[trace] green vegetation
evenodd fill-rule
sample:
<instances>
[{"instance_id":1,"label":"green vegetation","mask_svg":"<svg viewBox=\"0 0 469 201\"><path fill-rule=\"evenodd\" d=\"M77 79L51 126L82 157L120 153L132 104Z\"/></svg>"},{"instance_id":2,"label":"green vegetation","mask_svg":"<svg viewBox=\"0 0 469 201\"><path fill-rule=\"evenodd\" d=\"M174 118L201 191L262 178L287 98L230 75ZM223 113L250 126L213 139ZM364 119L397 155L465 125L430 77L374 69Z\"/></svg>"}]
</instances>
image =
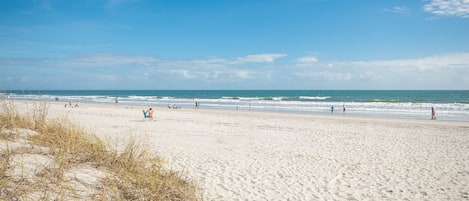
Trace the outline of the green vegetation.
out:
<instances>
[{"instance_id":1,"label":"green vegetation","mask_svg":"<svg viewBox=\"0 0 469 201\"><path fill-rule=\"evenodd\" d=\"M0 146L0 200L83 200L202 200L200 187L180 173L168 170L163 167L163 162L135 140L130 140L123 151L111 150L108 145L92 134L87 133L75 126L69 121L64 119L58 120L47 120L48 103L37 103L24 115L19 115L13 101L1 100L0 117L0 141L4 146ZM81 168L87 170L91 169L98 174L89 176L103 175L97 182L85 185L79 182L87 179L79 179L80 175L69 173ZM33 173L28 172L28 161L21 162L15 161L18 156L26 157L31 155L35 156L39 155L47 161L48 156L51 160L33 169ZM11 146L22 140L19 134L19 129L36 131L24 139L27 145ZM87 186L85 190L79 188L83 186Z\"/></svg>"}]
</instances>

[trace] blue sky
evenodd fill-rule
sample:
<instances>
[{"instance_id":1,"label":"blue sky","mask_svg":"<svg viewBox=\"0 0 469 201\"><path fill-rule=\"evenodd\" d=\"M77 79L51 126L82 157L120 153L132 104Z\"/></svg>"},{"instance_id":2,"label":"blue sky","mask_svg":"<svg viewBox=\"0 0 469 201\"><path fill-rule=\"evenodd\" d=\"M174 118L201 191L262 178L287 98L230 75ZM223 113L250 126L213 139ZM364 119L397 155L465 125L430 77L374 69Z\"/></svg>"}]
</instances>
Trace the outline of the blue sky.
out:
<instances>
[{"instance_id":1,"label":"blue sky","mask_svg":"<svg viewBox=\"0 0 469 201\"><path fill-rule=\"evenodd\" d=\"M469 89L469 1L465 0L251 0L202 0L198 1L172 0L16 0L0 2L0 90L17 89L31 90L36 89Z\"/></svg>"}]
</instances>

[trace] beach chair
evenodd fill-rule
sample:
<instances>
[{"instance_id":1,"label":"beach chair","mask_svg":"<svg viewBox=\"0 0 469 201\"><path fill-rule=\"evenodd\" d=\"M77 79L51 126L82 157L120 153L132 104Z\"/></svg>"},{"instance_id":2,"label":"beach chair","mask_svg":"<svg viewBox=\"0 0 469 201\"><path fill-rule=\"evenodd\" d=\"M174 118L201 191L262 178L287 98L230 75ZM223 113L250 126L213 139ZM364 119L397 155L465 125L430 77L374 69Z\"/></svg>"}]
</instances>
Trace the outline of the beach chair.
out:
<instances>
[{"instance_id":1,"label":"beach chair","mask_svg":"<svg viewBox=\"0 0 469 201\"><path fill-rule=\"evenodd\" d=\"M147 116L147 114L145 110L142 110L144 115L145 120L147 118L152 118L149 116Z\"/></svg>"}]
</instances>

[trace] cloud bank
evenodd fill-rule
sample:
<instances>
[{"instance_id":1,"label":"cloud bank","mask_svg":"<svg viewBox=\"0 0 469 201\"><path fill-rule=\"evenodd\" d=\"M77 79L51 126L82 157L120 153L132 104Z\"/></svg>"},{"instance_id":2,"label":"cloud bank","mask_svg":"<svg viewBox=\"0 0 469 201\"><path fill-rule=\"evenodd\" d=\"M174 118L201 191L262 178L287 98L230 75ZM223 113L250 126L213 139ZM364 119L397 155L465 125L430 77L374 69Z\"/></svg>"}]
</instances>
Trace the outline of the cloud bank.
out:
<instances>
[{"instance_id":1,"label":"cloud bank","mask_svg":"<svg viewBox=\"0 0 469 201\"><path fill-rule=\"evenodd\" d=\"M158 58L153 56L137 56L106 54L97 54L61 59L57 58L53 59L0 59L0 66L4 72L0 76L0 82L12 89L17 84L35 86L35 82L42 82L53 77L59 82L64 82L63 87L67 87L69 80L73 78L75 86L87 86L85 82L99 86L101 82L120 88L127 85L136 88L146 88L146 86L157 86L163 89L171 89L176 88L189 89L193 87L209 89L231 88L238 89L256 89L260 88L279 89L285 88L300 89L442 89L469 89L469 53L462 52L437 55L427 57L408 59L364 61L321 61L315 56L309 56L287 59L291 62L277 62L277 59L287 57L287 54L259 54L249 55L232 58L214 58L187 60L174 60ZM42 68L43 74L29 75L25 73L20 75L16 72L36 72Z\"/></svg>"},{"instance_id":2,"label":"cloud bank","mask_svg":"<svg viewBox=\"0 0 469 201\"><path fill-rule=\"evenodd\" d=\"M439 16L453 16L465 18L469 18L469 1L467 0L433 0L427 4L423 6L424 11L435 14Z\"/></svg>"}]
</instances>

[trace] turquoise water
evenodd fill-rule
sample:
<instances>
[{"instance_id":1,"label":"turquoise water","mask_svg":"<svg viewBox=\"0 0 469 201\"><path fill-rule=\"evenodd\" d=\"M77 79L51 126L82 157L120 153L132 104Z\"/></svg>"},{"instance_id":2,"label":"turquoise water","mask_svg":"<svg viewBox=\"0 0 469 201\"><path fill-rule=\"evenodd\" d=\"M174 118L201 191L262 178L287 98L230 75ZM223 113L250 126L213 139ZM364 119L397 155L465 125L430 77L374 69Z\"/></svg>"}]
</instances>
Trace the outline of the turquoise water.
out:
<instances>
[{"instance_id":1,"label":"turquoise water","mask_svg":"<svg viewBox=\"0 0 469 201\"><path fill-rule=\"evenodd\" d=\"M79 101L83 103L115 103L116 96L120 104L124 104L142 106L165 107L169 104L185 108L193 108L196 100L201 104L201 108L234 109L258 111L270 111L304 113L321 114L331 114L330 107L334 106L335 110L334 114L343 114L342 109L345 105L346 115L369 116L377 116L406 118L429 119L431 108L435 106L439 120L456 120L469 121L469 91L455 91L447 90L443 91L423 90L305 90L48 90L16 91L5 91L0 94L7 98L22 100L44 100L53 101L57 98L62 102L72 102Z\"/></svg>"}]
</instances>

